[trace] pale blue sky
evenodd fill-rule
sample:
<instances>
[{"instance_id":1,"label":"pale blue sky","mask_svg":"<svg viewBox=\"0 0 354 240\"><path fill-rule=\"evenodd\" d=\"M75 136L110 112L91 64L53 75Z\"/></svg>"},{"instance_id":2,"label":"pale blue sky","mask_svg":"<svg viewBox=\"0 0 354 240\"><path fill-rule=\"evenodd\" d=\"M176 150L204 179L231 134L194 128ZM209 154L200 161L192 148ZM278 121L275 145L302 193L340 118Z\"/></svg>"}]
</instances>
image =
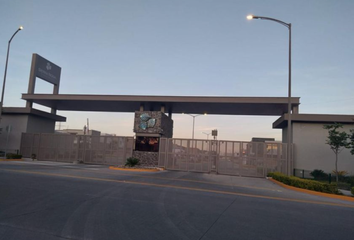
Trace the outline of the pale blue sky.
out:
<instances>
[{"instance_id":1,"label":"pale blue sky","mask_svg":"<svg viewBox=\"0 0 354 240\"><path fill-rule=\"evenodd\" d=\"M253 0L129 0L95 1L63 0L59 1L29 0L0 0L0 72L3 77L8 40L21 24L25 28L12 40L4 106L24 106L25 102L19 98L27 91L32 53L37 53L62 67L60 93L67 94L165 95L220 96L287 96L288 62L288 29L274 22L257 20L248 21L245 16L252 14L276 18L292 24L292 96L301 97L300 113L354 114L354 75L353 68L354 46L354 29L353 25L354 1L350 0ZM271 129L272 123L278 117L220 116L207 115L196 118L195 138L207 138L203 133L215 128L219 130L219 139L249 140L253 137L274 137L281 141L281 131ZM90 118L91 129L122 135L133 135L133 114L123 113L57 112L67 118L67 122L62 124L62 128L82 128L86 123L86 118ZM191 137L192 118L186 115L174 115L174 137ZM49 93L51 89L48 83L38 80L36 93Z\"/></svg>"}]
</instances>

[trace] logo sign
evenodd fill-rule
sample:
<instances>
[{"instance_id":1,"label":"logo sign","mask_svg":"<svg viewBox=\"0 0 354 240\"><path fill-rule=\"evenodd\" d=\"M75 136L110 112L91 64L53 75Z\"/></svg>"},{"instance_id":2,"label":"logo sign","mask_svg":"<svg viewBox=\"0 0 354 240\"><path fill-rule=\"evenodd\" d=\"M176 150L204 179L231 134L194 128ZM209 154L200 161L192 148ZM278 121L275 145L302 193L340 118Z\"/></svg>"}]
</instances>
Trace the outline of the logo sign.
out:
<instances>
[{"instance_id":1,"label":"logo sign","mask_svg":"<svg viewBox=\"0 0 354 240\"><path fill-rule=\"evenodd\" d=\"M53 63L44 58L37 54L35 54L35 58L36 66L35 65L36 73L36 77L38 77L48 82L53 84L58 85L60 81L61 68Z\"/></svg>"},{"instance_id":2,"label":"logo sign","mask_svg":"<svg viewBox=\"0 0 354 240\"><path fill-rule=\"evenodd\" d=\"M148 128L152 128L154 127L156 123L156 119L150 117L150 115L146 113L144 113L140 115L140 121L141 119L139 127L144 130L146 130Z\"/></svg>"}]
</instances>

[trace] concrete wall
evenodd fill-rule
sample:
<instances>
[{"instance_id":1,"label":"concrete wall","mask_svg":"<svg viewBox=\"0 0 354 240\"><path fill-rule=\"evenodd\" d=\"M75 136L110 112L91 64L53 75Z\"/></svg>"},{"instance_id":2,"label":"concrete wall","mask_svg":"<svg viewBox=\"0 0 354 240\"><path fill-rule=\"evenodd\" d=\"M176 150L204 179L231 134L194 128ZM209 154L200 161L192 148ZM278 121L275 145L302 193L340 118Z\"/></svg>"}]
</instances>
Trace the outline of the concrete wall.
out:
<instances>
[{"instance_id":1,"label":"concrete wall","mask_svg":"<svg viewBox=\"0 0 354 240\"><path fill-rule=\"evenodd\" d=\"M27 131L29 133L54 133L55 127L55 121L50 119L34 116L29 116L28 120Z\"/></svg>"},{"instance_id":2,"label":"concrete wall","mask_svg":"<svg viewBox=\"0 0 354 240\"><path fill-rule=\"evenodd\" d=\"M13 152L20 149L21 136L22 132L26 132L27 128L27 124L28 116L26 115L3 115L2 118L0 127L3 128L2 132L0 135L0 151L5 151L5 147L8 151L6 152ZM7 135L6 128L6 127L10 125L11 125L11 130L8 137L8 143L6 144Z\"/></svg>"},{"instance_id":3,"label":"concrete wall","mask_svg":"<svg viewBox=\"0 0 354 240\"><path fill-rule=\"evenodd\" d=\"M1 123L1 127L3 128L2 134L0 134L0 151L4 151L6 147L7 152L14 152L20 149L22 133L26 132L31 133L54 133L55 125L55 120L53 120L46 118L35 116L23 114L7 114L3 116ZM7 143L6 145L7 134L6 130L6 126L8 126L11 125L11 131L8 137Z\"/></svg>"},{"instance_id":4,"label":"concrete wall","mask_svg":"<svg viewBox=\"0 0 354 240\"><path fill-rule=\"evenodd\" d=\"M316 169L320 169L326 172L332 172L335 168L335 155L328 145L327 146L326 141L328 134L328 130L323 129L324 124L310 123L293 123L293 143L295 144L294 153L294 168L299 169L311 170ZM349 149L344 149L339 155L338 166L338 170L346 170L349 174L354 175L354 155L351 155ZM349 133L349 129L353 129L354 127L353 125L344 125L343 131L345 131Z\"/></svg>"}]
</instances>

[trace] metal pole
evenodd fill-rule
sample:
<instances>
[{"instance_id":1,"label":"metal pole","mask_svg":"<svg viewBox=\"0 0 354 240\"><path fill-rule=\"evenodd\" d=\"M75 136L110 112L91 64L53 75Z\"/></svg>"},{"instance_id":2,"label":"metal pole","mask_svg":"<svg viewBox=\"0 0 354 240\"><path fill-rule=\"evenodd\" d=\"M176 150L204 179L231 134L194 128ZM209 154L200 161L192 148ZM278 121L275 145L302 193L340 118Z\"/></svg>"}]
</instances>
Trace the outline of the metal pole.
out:
<instances>
[{"instance_id":1,"label":"metal pole","mask_svg":"<svg viewBox=\"0 0 354 240\"><path fill-rule=\"evenodd\" d=\"M209 138L209 136L211 133L202 132L202 133L207 135L207 141Z\"/></svg>"},{"instance_id":2,"label":"metal pole","mask_svg":"<svg viewBox=\"0 0 354 240\"><path fill-rule=\"evenodd\" d=\"M192 135L192 139L194 139L194 133L195 121L195 117L197 116L192 116L193 118L193 126Z\"/></svg>"},{"instance_id":3,"label":"metal pole","mask_svg":"<svg viewBox=\"0 0 354 240\"><path fill-rule=\"evenodd\" d=\"M291 114L292 114L291 107L291 23L287 23L277 19L261 16L248 15L247 18L248 20L255 19L268 20L276 22L288 28L289 30L289 59L288 72L289 70L288 79L288 117L287 138L287 170L286 168L287 175L291 175L292 171L291 170L291 158L292 148L291 150L292 135Z\"/></svg>"},{"instance_id":4,"label":"metal pole","mask_svg":"<svg viewBox=\"0 0 354 240\"><path fill-rule=\"evenodd\" d=\"M195 123L195 118L202 115L206 115L206 113L204 114L198 114L194 115L186 113L188 115L192 117L193 117L193 121L192 136L192 141L194 139L194 135ZM186 114L184 113L183 113L181 114Z\"/></svg>"},{"instance_id":5,"label":"metal pole","mask_svg":"<svg viewBox=\"0 0 354 240\"><path fill-rule=\"evenodd\" d=\"M291 155L292 151L291 147L292 139L292 133L291 116L292 112L291 105L291 22L288 26L289 30L289 63L288 70L289 68L288 81L288 135L288 140L287 138L288 146L287 156L288 160L288 175L291 175Z\"/></svg>"},{"instance_id":6,"label":"metal pole","mask_svg":"<svg viewBox=\"0 0 354 240\"><path fill-rule=\"evenodd\" d=\"M5 159L7 159L8 144L9 136L11 129L11 125L8 125L6 140L5 155Z\"/></svg>"},{"instance_id":7,"label":"metal pole","mask_svg":"<svg viewBox=\"0 0 354 240\"><path fill-rule=\"evenodd\" d=\"M1 123L2 115L3 101L4 97L5 87L6 80L7 70L8 62L9 54L10 46L10 42L9 40L8 45L7 54L5 68L4 77L2 89L1 101L0 106L0 121Z\"/></svg>"},{"instance_id":8,"label":"metal pole","mask_svg":"<svg viewBox=\"0 0 354 240\"><path fill-rule=\"evenodd\" d=\"M0 108L0 122L1 124L2 115L3 103L5 88L6 79L8 63L9 54L10 46L12 40L17 33L18 32L21 30L22 30L22 25L12 36L9 41L8 44L7 54L5 67L4 76L2 91L1 97Z\"/></svg>"}]
</instances>

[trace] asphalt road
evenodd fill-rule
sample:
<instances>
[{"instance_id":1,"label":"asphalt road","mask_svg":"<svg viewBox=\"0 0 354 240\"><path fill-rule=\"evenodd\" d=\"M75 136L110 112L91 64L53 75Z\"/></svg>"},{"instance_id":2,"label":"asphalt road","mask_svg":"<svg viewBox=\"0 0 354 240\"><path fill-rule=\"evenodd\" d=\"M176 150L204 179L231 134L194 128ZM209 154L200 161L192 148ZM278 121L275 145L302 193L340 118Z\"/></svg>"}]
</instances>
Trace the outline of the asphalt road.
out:
<instances>
[{"instance_id":1,"label":"asphalt road","mask_svg":"<svg viewBox=\"0 0 354 240\"><path fill-rule=\"evenodd\" d=\"M166 240L181 239L253 239L322 239L354 239L354 202L339 200L300 193L285 189L265 179L255 178L245 178L221 175L168 171L149 173L140 173L111 170L106 166L80 165L45 162L0 162L0 239L7 240L15 239L48 240L71 239L162 239Z\"/></svg>"}]
</instances>

